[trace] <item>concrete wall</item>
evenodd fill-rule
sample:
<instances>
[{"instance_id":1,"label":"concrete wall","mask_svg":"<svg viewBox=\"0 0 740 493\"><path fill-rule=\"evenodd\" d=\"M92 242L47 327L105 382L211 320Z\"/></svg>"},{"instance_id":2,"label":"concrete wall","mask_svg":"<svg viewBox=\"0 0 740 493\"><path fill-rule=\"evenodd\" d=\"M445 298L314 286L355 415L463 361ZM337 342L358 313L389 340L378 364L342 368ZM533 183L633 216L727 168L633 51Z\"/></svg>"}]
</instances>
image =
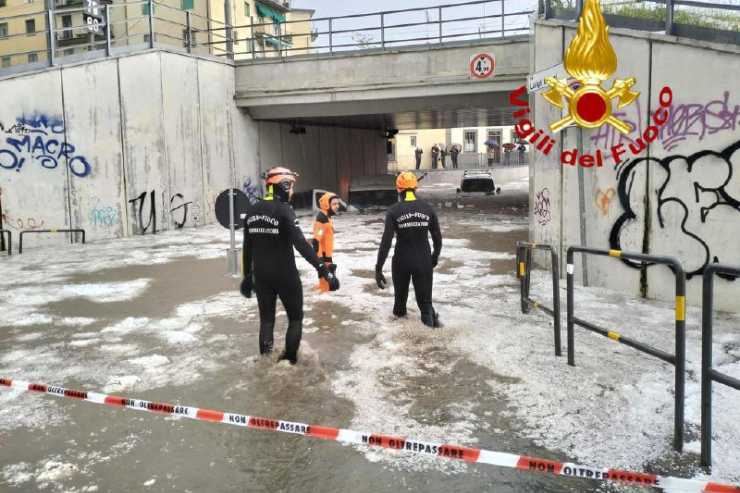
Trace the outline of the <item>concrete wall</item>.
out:
<instances>
[{"instance_id":1,"label":"concrete wall","mask_svg":"<svg viewBox=\"0 0 740 493\"><path fill-rule=\"evenodd\" d=\"M559 144L548 158L534 151L530 188L531 239L559 245L563 256L568 245L583 244L596 247L674 256L681 261L686 271L694 274L688 283L688 301L695 305L700 300L702 268L716 257L722 263L740 265L740 252L736 239L740 231L740 151L718 155L740 141L740 94L737 90L736 77L740 56L738 48L611 28L610 38L619 60L616 78L636 77L640 96L636 102L614 113L637 127L628 140L607 126L591 131L572 127L559 133ZM589 257L575 261L578 279L591 285L606 286L638 296L643 292L650 297L670 300L674 295L673 278L669 270L660 266L649 267L644 273L612 258ZM667 85L673 89L673 101L669 118L655 141L636 159L625 153L626 160L616 168L611 159L602 167L586 168L560 164L560 149L578 148L592 154L598 149L604 151L621 142L627 147L647 126L658 105L660 90ZM552 21L543 21L536 24L533 69L537 71L561 62L564 52L575 33L574 25ZM719 309L740 311L740 281L717 279L716 305ZM538 95L529 99L534 106L536 128L543 128L561 117L561 113Z\"/></svg>"},{"instance_id":2,"label":"concrete wall","mask_svg":"<svg viewBox=\"0 0 740 493\"><path fill-rule=\"evenodd\" d=\"M258 123L234 104L235 81L233 65L165 51L152 52L67 66L0 80L0 205L2 209L2 227L16 233L28 229L84 228L90 240L107 239L159 231L211 223L216 220L213 212L216 196L231 185L261 195L260 173L278 163L299 171L298 192L318 188L341 190L345 197L352 176L386 173L385 142L380 132L309 126L304 134L292 134L290 125L266 122ZM26 247L71 241L65 234L34 235Z\"/></svg>"}]
</instances>

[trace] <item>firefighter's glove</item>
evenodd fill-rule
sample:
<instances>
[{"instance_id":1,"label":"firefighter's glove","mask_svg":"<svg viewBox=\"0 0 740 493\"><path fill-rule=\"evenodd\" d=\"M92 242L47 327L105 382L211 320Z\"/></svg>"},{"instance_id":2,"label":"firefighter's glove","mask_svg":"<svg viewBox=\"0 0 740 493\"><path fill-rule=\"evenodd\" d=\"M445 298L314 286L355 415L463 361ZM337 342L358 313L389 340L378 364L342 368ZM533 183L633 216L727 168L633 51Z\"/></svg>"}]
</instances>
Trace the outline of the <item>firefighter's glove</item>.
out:
<instances>
[{"instance_id":1,"label":"firefighter's glove","mask_svg":"<svg viewBox=\"0 0 740 493\"><path fill-rule=\"evenodd\" d=\"M326 264L322 263L318 270L318 273L320 277L326 280L329 286L329 291L335 291L339 289L340 285L339 281L333 273L329 269Z\"/></svg>"},{"instance_id":2,"label":"firefighter's glove","mask_svg":"<svg viewBox=\"0 0 740 493\"><path fill-rule=\"evenodd\" d=\"M242 295L246 298L251 298L253 289L253 282L251 274L247 274L242 281L240 287L240 291Z\"/></svg>"},{"instance_id":3,"label":"firefighter's glove","mask_svg":"<svg viewBox=\"0 0 740 493\"><path fill-rule=\"evenodd\" d=\"M375 278L377 285L379 289L385 289L387 282L380 267L376 267Z\"/></svg>"}]
</instances>

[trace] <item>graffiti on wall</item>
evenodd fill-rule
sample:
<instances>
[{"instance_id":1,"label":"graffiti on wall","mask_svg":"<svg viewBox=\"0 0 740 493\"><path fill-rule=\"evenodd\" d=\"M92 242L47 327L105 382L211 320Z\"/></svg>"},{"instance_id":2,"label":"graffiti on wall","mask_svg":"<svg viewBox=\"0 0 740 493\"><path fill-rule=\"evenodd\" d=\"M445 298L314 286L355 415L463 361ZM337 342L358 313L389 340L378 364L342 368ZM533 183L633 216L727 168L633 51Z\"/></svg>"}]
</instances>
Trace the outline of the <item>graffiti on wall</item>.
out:
<instances>
[{"instance_id":1,"label":"graffiti on wall","mask_svg":"<svg viewBox=\"0 0 740 493\"><path fill-rule=\"evenodd\" d=\"M594 198L597 209L598 209L603 217L608 215L611 203L616 194L614 187L610 187L603 191L601 188L596 189Z\"/></svg>"},{"instance_id":2,"label":"graffiti on wall","mask_svg":"<svg viewBox=\"0 0 740 493\"><path fill-rule=\"evenodd\" d=\"M13 125L7 126L0 124L0 132L5 135L0 135L0 168L12 171L21 172L25 166L36 165L46 169L56 169L63 160L70 171L76 177L86 177L91 173L92 168L87 158L77 152L76 146L66 141L64 134L65 129L63 120L43 115L36 115L31 117L19 117Z\"/></svg>"},{"instance_id":3,"label":"graffiti on wall","mask_svg":"<svg viewBox=\"0 0 740 493\"><path fill-rule=\"evenodd\" d=\"M97 197L92 197L91 200L95 205L90 210L88 216L90 227L98 229L109 229L118 224L119 220L119 213L117 208L110 206L101 205L101 199Z\"/></svg>"},{"instance_id":4,"label":"graffiti on wall","mask_svg":"<svg viewBox=\"0 0 740 493\"><path fill-rule=\"evenodd\" d=\"M545 187L540 191L536 193L533 212L536 217L539 224L543 226L551 222L551 213L550 194L549 189Z\"/></svg>"},{"instance_id":5,"label":"graffiti on wall","mask_svg":"<svg viewBox=\"0 0 740 493\"><path fill-rule=\"evenodd\" d=\"M9 211L7 208L7 204L3 202L3 191L0 186L0 228L17 231L41 229L45 226L45 221L42 219L26 216L17 216Z\"/></svg>"},{"instance_id":6,"label":"graffiti on wall","mask_svg":"<svg viewBox=\"0 0 740 493\"><path fill-rule=\"evenodd\" d=\"M243 183L242 190L245 194L249 200L250 204L255 204L263 195L262 186L258 183L253 183L251 178L247 178Z\"/></svg>"},{"instance_id":7,"label":"graffiti on wall","mask_svg":"<svg viewBox=\"0 0 740 493\"><path fill-rule=\"evenodd\" d=\"M128 201L132 206L137 223L136 224L139 234L144 234L151 229L151 234L156 234L157 226L156 191L152 190L149 192L143 192L136 197ZM170 207L169 211L175 227L179 229L183 228L187 222L188 216L188 208L193 202L185 202L183 193L176 193L171 196L169 201ZM162 196L163 208L165 203L165 195L163 191ZM146 207L148 207L148 216L144 212ZM181 215L176 220L176 213Z\"/></svg>"},{"instance_id":8,"label":"graffiti on wall","mask_svg":"<svg viewBox=\"0 0 740 493\"><path fill-rule=\"evenodd\" d=\"M171 197L170 202L170 212L172 216L175 225L177 229L182 229L187 222L188 212L188 206L193 202L185 202L183 194L177 193ZM181 221L174 220L174 212L178 210L181 214ZM176 198L180 203L180 205L174 206Z\"/></svg>"},{"instance_id":9,"label":"graffiti on wall","mask_svg":"<svg viewBox=\"0 0 740 493\"><path fill-rule=\"evenodd\" d=\"M668 110L668 115L666 123L660 127L659 134L655 142L660 144L665 150L670 152L685 140L690 139L700 142L709 136L725 132L734 133L740 126L740 104L731 103L730 91L724 91L720 97L704 102L694 102L682 103L674 101ZM590 138L592 144L597 147L610 148L621 143L627 145L636 141L630 136L641 136L647 119L638 99L635 104L623 111L614 113L614 115L632 125L634 131L626 136L616 131L610 126L601 126ZM607 156L608 161L612 156Z\"/></svg>"},{"instance_id":10,"label":"graffiti on wall","mask_svg":"<svg viewBox=\"0 0 740 493\"><path fill-rule=\"evenodd\" d=\"M709 262L738 263L740 259L736 245L727 239L728 227L733 227L736 232L740 229L740 191L738 170L734 170L734 163L740 163L740 139L721 151L704 150L687 156L673 155L661 159L644 157L627 162L618 171L618 196L624 212L615 222L610 233L610 246L614 249L622 249L622 234L632 222L644 220L646 214L642 190L633 186L639 172L646 172L648 166L652 166L659 186L654 206L657 218L657 226L662 231L652 231L657 236L672 239L671 243L681 250L682 255L676 255L681 260L688 277L701 274ZM638 268L639 264L624 260L627 265ZM701 252L697 257L686 252Z\"/></svg>"}]
</instances>

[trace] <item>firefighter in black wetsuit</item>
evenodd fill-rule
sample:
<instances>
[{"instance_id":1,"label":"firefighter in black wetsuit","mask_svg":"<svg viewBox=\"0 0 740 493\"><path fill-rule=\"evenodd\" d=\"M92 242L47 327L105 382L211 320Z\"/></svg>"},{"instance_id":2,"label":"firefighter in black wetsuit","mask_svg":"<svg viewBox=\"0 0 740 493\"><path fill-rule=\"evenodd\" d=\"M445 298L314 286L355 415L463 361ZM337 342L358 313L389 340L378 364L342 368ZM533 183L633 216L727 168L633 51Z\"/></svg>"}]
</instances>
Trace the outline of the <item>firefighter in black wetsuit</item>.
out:
<instances>
[{"instance_id":1,"label":"firefighter in black wetsuit","mask_svg":"<svg viewBox=\"0 0 740 493\"><path fill-rule=\"evenodd\" d=\"M279 359L286 359L295 365L302 334L303 306L303 294L301 281L295 262L293 247L310 263L327 282L331 290L339 289L339 282L317 255L302 233L293 210L289 204L297 175L286 168L274 167L266 172L266 194L264 198L248 208L244 224L243 266L244 276L240 289L245 297L250 298L253 288L256 292L260 315L259 345L261 354L271 353L273 349L273 334L277 297L279 297L286 311L289 323L286 335L286 349Z\"/></svg>"},{"instance_id":2,"label":"firefighter in black wetsuit","mask_svg":"<svg viewBox=\"0 0 740 493\"><path fill-rule=\"evenodd\" d=\"M385 227L378 254L376 268L376 281L379 288L384 290L386 283L382 270L395 233L397 237L392 263L392 277L395 293L394 315L401 317L406 315L406 304L408 296L409 281L413 281L417 304L421 313L421 319L424 324L431 327L441 326L432 304L433 269L437 264L442 244L442 239L437 216L431 205L416 198L417 178L412 172L403 172L397 177L396 186L402 200L389 208L385 220ZM428 233L432 236L433 250L429 248Z\"/></svg>"}]
</instances>

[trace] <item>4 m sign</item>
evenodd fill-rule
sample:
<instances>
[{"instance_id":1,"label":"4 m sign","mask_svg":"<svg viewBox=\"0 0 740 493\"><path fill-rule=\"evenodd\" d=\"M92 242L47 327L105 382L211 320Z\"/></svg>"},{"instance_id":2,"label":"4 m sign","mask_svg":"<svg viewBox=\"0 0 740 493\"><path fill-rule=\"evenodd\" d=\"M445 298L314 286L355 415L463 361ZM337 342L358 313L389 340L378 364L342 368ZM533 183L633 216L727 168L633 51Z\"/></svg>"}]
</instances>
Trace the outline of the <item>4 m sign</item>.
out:
<instances>
[{"instance_id":1,"label":"4 m sign","mask_svg":"<svg viewBox=\"0 0 740 493\"><path fill-rule=\"evenodd\" d=\"M471 77L477 79L486 79L493 76L495 72L495 59L492 53L479 53L471 56L469 66L469 72Z\"/></svg>"}]
</instances>

